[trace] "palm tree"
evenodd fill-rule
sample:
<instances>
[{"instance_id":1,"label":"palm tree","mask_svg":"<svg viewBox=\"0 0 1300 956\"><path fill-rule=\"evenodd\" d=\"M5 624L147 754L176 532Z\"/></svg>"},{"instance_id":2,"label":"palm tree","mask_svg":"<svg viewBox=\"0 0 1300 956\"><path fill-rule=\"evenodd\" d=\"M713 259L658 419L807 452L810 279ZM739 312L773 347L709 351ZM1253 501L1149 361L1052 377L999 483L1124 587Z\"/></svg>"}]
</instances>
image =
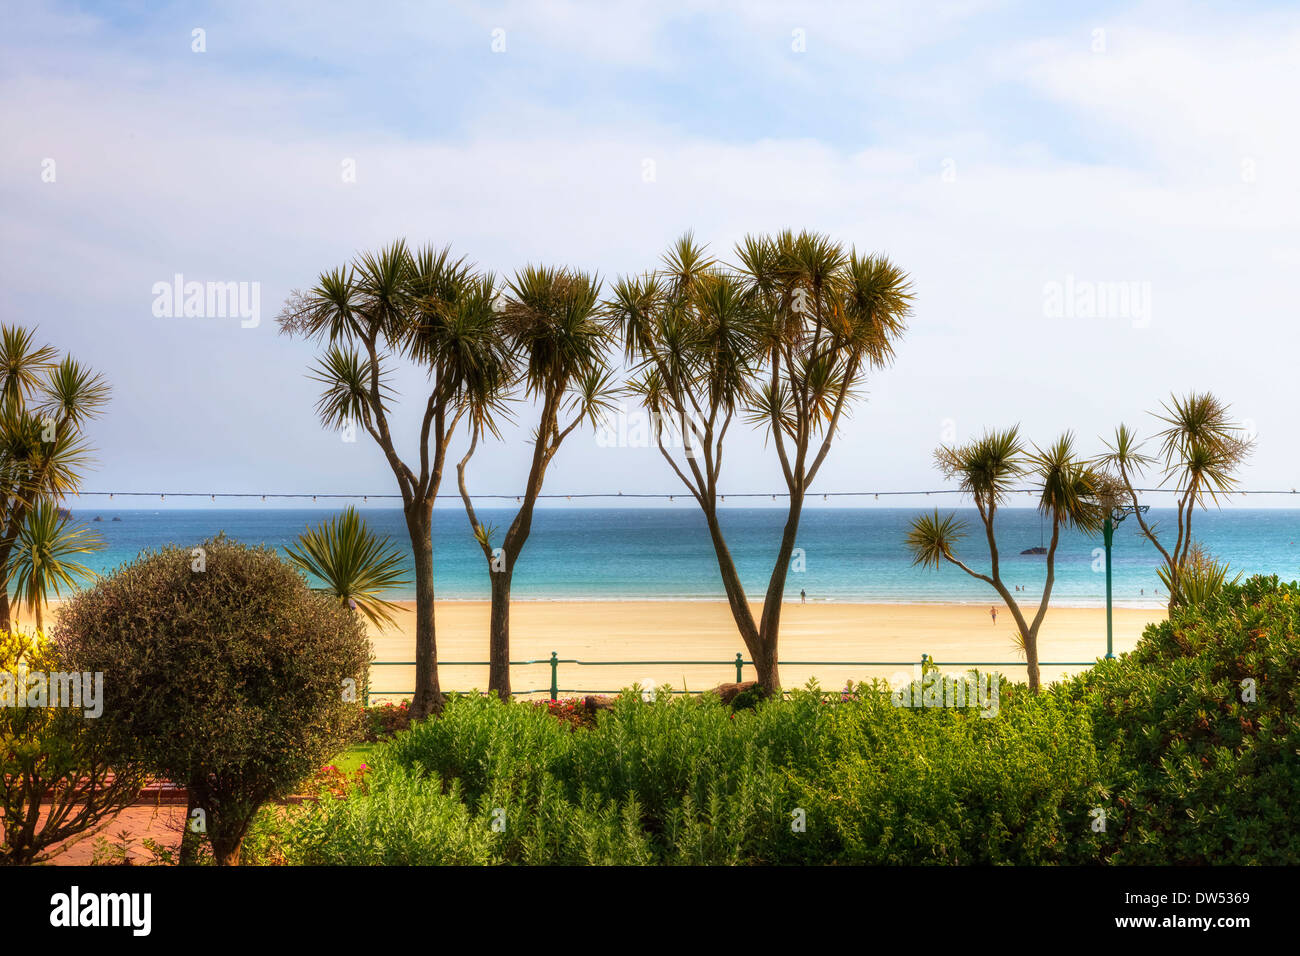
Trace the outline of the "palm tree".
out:
<instances>
[{"instance_id":1,"label":"palm tree","mask_svg":"<svg viewBox=\"0 0 1300 956\"><path fill-rule=\"evenodd\" d=\"M453 258L449 248L411 250L400 240L376 253L360 253L349 265L321 274L313 290L292 293L277 319L282 333L324 342L328 350L310 375L325 386L316 410L327 428L362 427L381 449L398 484L414 561L416 597L416 684L410 711L419 719L441 708L443 700L438 679L434 608L432 509L442 480L448 447L466 411L483 405L500 384L496 378L505 348L493 310L494 284L491 275L479 275L464 258ZM431 387L423 403L417 443L418 459L409 461L399 456L389 417L394 394L386 384L395 362L404 359L424 371Z\"/></svg>"},{"instance_id":2,"label":"palm tree","mask_svg":"<svg viewBox=\"0 0 1300 956\"><path fill-rule=\"evenodd\" d=\"M409 584L401 565L402 558L398 549L389 546L389 537L380 538L369 529L353 506L348 506L343 513L314 528L309 528L297 538L297 547L289 546L286 550L291 562L315 579L324 582L324 586L316 589L333 595L362 613L370 622L381 628L393 624L393 613L399 606L381 598L381 593Z\"/></svg>"},{"instance_id":3,"label":"palm tree","mask_svg":"<svg viewBox=\"0 0 1300 956\"><path fill-rule=\"evenodd\" d=\"M778 639L784 592L806 495L829 452L840 423L855 400L868 373L890 362L912 300L907 275L882 256L862 256L820 234L786 231L774 236L747 237L737 248L738 267L720 265L688 233L664 256L662 268L638 278L620 279L606 308L637 371L631 385L653 417L658 448L704 512L732 615L755 664L759 682L768 693L780 690ZM755 620L718 518L724 439L737 414L763 428L774 446L788 491L787 517L759 617ZM665 440L670 434L682 447L679 455L669 450Z\"/></svg>"},{"instance_id":4,"label":"palm tree","mask_svg":"<svg viewBox=\"0 0 1300 956\"><path fill-rule=\"evenodd\" d=\"M36 345L34 330L16 326L0 326L0 585L0 627L7 629L12 625L9 598L14 551L30 512L44 501L56 502L77 490L89 450L81 432L88 421L98 416L107 402L110 390L101 377L69 356L60 357L54 348Z\"/></svg>"},{"instance_id":5,"label":"palm tree","mask_svg":"<svg viewBox=\"0 0 1300 956\"><path fill-rule=\"evenodd\" d=\"M505 364L496 377L503 387L521 385L525 396L539 404L539 416L530 468L521 504L498 549L492 545L493 528L481 524L468 489L466 471L484 430L497 433L493 415L502 394L498 390L484 396L489 401L472 415L472 443L458 466L458 483L471 528L487 560L491 586L489 690L507 701L510 696L510 595L514 568L530 533L535 506L548 467L564 440L585 420L595 425L602 410L607 408L611 375L605 353L610 334L598 318L599 280L584 273L532 265L518 272L508 285L500 317L501 334L509 349Z\"/></svg>"},{"instance_id":6,"label":"palm tree","mask_svg":"<svg viewBox=\"0 0 1300 956\"><path fill-rule=\"evenodd\" d=\"M1156 434L1160 446L1157 455L1145 455L1134 431L1121 423L1099 462L1115 471L1123 495L1132 502L1142 534L1158 549L1165 563L1161 575L1169 594L1171 609L1184 601L1181 579L1193 565L1192 519L1196 508L1218 503L1221 496L1230 495L1237 485L1237 473L1254 449L1254 440L1232 419L1229 406L1209 392L1191 393L1181 398L1175 395L1153 416L1168 426ZM1171 485L1177 491L1176 508L1177 520L1175 541L1171 550L1160 541L1158 525L1149 523L1139 508L1135 482L1151 466L1158 466L1162 472L1160 486Z\"/></svg>"},{"instance_id":7,"label":"palm tree","mask_svg":"<svg viewBox=\"0 0 1300 956\"><path fill-rule=\"evenodd\" d=\"M10 582L16 601L33 611L37 630L44 631L43 611L50 593L60 597L63 588L75 589L80 581L96 578L97 574L85 565L69 560L72 555L92 553L105 547L104 539L83 527L76 526L50 501L41 501L28 512L12 553L10 568Z\"/></svg>"},{"instance_id":8,"label":"palm tree","mask_svg":"<svg viewBox=\"0 0 1300 956\"><path fill-rule=\"evenodd\" d=\"M1046 448L1029 450L1020 437L1018 426L1000 431L987 431L981 438L959 447L940 446L935 459L945 477L957 480L960 490L974 498L989 552L990 570L986 573L974 570L957 556L957 543L968 534L967 525L953 514L941 516L938 511L914 519L906 541L915 565L938 567L944 560L994 588L1010 611L1017 626L1017 644L1025 653L1030 691L1036 694L1040 687L1038 635L1048 607L1054 583L1056 553L1062 528L1077 528L1091 535L1101 529L1112 490L1106 474L1075 454L1073 435L1066 433ZM1038 487L1038 511L1051 522L1051 536L1046 557L1046 578L1039 606L1031 622L1003 581L995 529L996 512L1018 482L1028 479Z\"/></svg>"}]
</instances>

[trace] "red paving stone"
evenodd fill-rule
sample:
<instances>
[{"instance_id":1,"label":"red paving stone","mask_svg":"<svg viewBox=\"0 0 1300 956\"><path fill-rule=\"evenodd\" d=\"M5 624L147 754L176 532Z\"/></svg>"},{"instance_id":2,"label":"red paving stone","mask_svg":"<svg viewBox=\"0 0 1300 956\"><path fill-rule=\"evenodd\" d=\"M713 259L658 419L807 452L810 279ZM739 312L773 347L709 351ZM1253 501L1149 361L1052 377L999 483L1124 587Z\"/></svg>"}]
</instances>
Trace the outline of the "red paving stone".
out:
<instances>
[{"instance_id":1,"label":"red paving stone","mask_svg":"<svg viewBox=\"0 0 1300 956\"><path fill-rule=\"evenodd\" d=\"M138 804L124 809L105 826L98 828L92 836L73 838L55 847L66 846L64 850L49 860L50 864L63 866L88 865L92 862L97 837L102 837L110 843L120 845L124 838L129 839L128 856L133 863L151 863L154 859L141 843L146 837L174 850L178 849L186 815L186 804L151 804L145 805Z\"/></svg>"}]
</instances>

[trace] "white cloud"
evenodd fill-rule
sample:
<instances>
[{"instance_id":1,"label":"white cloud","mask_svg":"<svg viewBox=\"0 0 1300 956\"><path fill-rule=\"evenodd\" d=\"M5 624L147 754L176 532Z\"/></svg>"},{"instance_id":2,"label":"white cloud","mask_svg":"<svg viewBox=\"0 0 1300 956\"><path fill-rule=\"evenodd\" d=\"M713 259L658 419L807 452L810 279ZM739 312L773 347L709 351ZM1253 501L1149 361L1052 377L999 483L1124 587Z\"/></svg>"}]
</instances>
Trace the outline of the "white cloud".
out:
<instances>
[{"instance_id":1,"label":"white cloud","mask_svg":"<svg viewBox=\"0 0 1300 956\"><path fill-rule=\"evenodd\" d=\"M0 190L7 216L0 244L0 299L7 322L38 315L45 332L102 367L119 388L101 436L104 482L129 487L143 469L178 486L233 485L257 479L249 464L278 479L341 488L387 488L386 470L377 452L321 433L312 417L313 387L302 378L311 349L273 336L270 319L284 294L355 252L394 238L448 243L498 272L535 260L580 264L607 277L652 265L667 242L688 226L722 254L745 232L805 225L891 255L915 276L918 308L896 366L879 377L823 473L823 488L932 485L930 454L943 419L956 418L961 435L1020 419L1038 439L1075 427L1086 445L1120 419L1136 422L1170 390L1213 387L1259 423L1264 444L1253 467L1259 484L1293 482L1300 467L1292 442L1268 440L1289 427L1281 408L1295 405L1290 299L1300 205L1292 180L1297 134L1280 118L1297 82L1280 71L1291 32L1223 22L1211 37L1119 23L1101 59L1070 39L1009 37L962 93L975 101L1012 83L1070 119L1072 136L1126 137L1133 148L1108 161L1082 160L1054 133L1023 125L1012 138L973 116L963 125L933 124L920 112L897 143L849 147L775 129L747 137L694 133L640 112L578 115L520 88L495 116L456 136L391 129L364 115L335 127L308 119L330 87L242 72L188 73L102 48L66 77L39 67L58 52L34 53L0 84L8 134L0 148ZM513 12L543 30L552 49L608 68L630 59L653 68L673 63L656 9L642 4L584 19L571 5L544 23L521 6ZM262 282L262 330L151 318L150 286L178 272L195 278ZM1042 286L1066 278L1151 283L1152 326L1045 319ZM676 490L652 452L618 455L576 442L550 483L557 491L615 484L628 490ZM835 34L836 48L874 55L879 33L908 30L912 45L962 27L966 4L920 29L904 4L867 30ZM757 436L745 436L735 455L738 485L774 485L776 470ZM480 467L510 491L523 468L516 447L490 450ZM283 41L298 55L313 47L327 56L347 44L319 22ZM785 10L763 4L737 31L749 37L776 27ZM1243 183L1234 164L1248 144L1261 157L1256 181ZM58 183L40 182L40 159L58 159ZM341 181L343 159L357 161L357 183ZM955 181L940 177L945 157L955 160ZM655 160L655 182L642 181L646 158ZM837 72L853 71L846 52L834 62ZM320 462L320 473L302 475L302 461ZM73 33L95 36L80 18Z\"/></svg>"}]
</instances>

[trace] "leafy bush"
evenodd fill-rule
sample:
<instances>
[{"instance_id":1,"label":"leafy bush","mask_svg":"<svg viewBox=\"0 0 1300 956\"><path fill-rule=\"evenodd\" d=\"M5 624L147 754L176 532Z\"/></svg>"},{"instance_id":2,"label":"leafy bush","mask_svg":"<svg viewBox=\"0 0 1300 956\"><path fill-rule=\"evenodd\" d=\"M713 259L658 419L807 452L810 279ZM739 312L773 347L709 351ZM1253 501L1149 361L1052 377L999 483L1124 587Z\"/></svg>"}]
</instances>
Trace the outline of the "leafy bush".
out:
<instances>
[{"instance_id":1,"label":"leafy bush","mask_svg":"<svg viewBox=\"0 0 1300 956\"><path fill-rule=\"evenodd\" d=\"M54 646L40 634L23 635L0 631L0 675L14 699L0 692L0 808L3 812L3 840L0 844L0 864L26 864L42 860L56 843L85 834L134 801L146 779L140 763L125 756L126 742L115 736L113 727L99 718L86 715L86 708L55 707L47 684L45 702L32 701L26 688L26 676L68 671ZM16 706L20 697L37 706Z\"/></svg>"},{"instance_id":2,"label":"leafy bush","mask_svg":"<svg viewBox=\"0 0 1300 956\"><path fill-rule=\"evenodd\" d=\"M737 712L718 700L660 697L651 703L630 692L599 713L594 728L573 731L542 708L471 697L452 700L439 719L417 725L384 748L377 762L389 761L412 773L397 784L406 792L461 800L478 835L490 834L490 860L525 864L643 863L698 864L852 862L1048 862L1090 852L1087 810L1096 803L1097 759L1090 743L1087 708L1069 700L1002 693L1015 701L995 720L967 712L912 711L894 707L883 687L865 685L831 703L814 689ZM288 812L280 827L296 847L310 833L314 853L285 853L286 860L341 858L381 863L392 850L355 837L355 831L324 824L343 811L333 804L362 803L361 819L379 810L374 798L390 778L378 775L340 801ZM436 826L421 834L402 829L403 860L426 856L411 843L438 837Z\"/></svg>"},{"instance_id":3,"label":"leafy bush","mask_svg":"<svg viewBox=\"0 0 1300 956\"><path fill-rule=\"evenodd\" d=\"M421 771L382 759L367 775L366 785L353 787L345 800L325 796L296 808L274 807L265 810L249 836L248 858L251 862L302 865L467 865L491 863L492 831L476 825L455 784L445 793Z\"/></svg>"},{"instance_id":4,"label":"leafy bush","mask_svg":"<svg viewBox=\"0 0 1300 956\"><path fill-rule=\"evenodd\" d=\"M458 780L465 800L473 806L479 804L490 792L498 801L509 795L526 802L536 794L543 778L568 741L569 731L542 711L526 705L505 704L493 696L461 695L450 697L440 718L415 724L409 732L398 736L387 747L387 753L401 765L421 769L443 780Z\"/></svg>"},{"instance_id":5,"label":"leafy bush","mask_svg":"<svg viewBox=\"0 0 1300 956\"><path fill-rule=\"evenodd\" d=\"M860 685L851 706L834 706L816 773L804 780L810 832L829 829L835 836L828 844L838 862L864 864L1041 864L1085 860L1093 851L1089 809L1099 803L1099 766L1086 707L1048 692L1035 696L1004 681L1000 684L998 715L986 718L977 708L897 708L884 688Z\"/></svg>"},{"instance_id":6,"label":"leafy bush","mask_svg":"<svg viewBox=\"0 0 1300 956\"><path fill-rule=\"evenodd\" d=\"M632 691L593 713L589 727L544 707L470 696L452 700L440 718L417 725L378 750L376 764L386 769L311 806L267 812L258 829L289 849L265 858L290 862L454 861L537 864L638 864L839 863L882 864L1096 864L1300 863L1300 587L1260 578L1223 588L1198 608L1177 608L1171 620L1149 628L1134 652L1036 695L1002 680L996 717L982 716L979 707L899 707L884 684L858 684L828 700L815 687L735 712L715 697L643 699ZM407 803L421 807L414 822L399 819Z\"/></svg>"},{"instance_id":7,"label":"leafy bush","mask_svg":"<svg viewBox=\"0 0 1300 956\"><path fill-rule=\"evenodd\" d=\"M1133 653L1100 665L1075 680L1071 693L1090 702L1099 748L1113 753L1118 770L1107 811L1108 821L1104 857L1114 864L1300 864L1300 586L1279 584L1277 578L1255 577L1241 585L1225 584L1201 606L1176 608L1169 620L1149 627Z\"/></svg>"},{"instance_id":8,"label":"leafy bush","mask_svg":"<svg viewBox=\"0 0 1300 956\"><path fill-rule=\"evenodd\" d=\"M192 808L202 809L214 856L220 864L238 863L241 838L258 807L267 800L283 796L356 736L362 711L354 692L364 685L370 647L360 619L335 599L311 591L300 576L269 549L251 548L219 537L194 552L173 548L148 553L72 599L61 614L54 638L77 669L106 673L103 722L121 739L134 741L137 757L153 772L188 787Z\"/></svg>"}]
</instances>

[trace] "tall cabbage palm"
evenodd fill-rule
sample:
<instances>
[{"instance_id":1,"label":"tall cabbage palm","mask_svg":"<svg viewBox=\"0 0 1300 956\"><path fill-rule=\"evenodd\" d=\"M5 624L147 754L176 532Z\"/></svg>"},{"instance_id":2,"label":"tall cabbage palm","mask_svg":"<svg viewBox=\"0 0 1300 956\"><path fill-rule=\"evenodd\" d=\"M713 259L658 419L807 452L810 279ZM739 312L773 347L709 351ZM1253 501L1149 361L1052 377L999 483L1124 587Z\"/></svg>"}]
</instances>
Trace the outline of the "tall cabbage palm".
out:
<instances>
[{"instance_id":1,"label":"tall cabbage palm","mask_svg":"<svg viewBox=\"0 0 1300 956\"><path fill-rule=\"evenodd\" d=\"M1133 504L1141 532L1158 550L1164 562L1162 577L1168 589L1170 609L1183 603L1182 578L1194 564L1192 524L1195 508L1215 504L1236 489L1238 472L1253 450L1254 441L1232 417L1229 406L1210 392L1193 392L1181 397L1173 395L1154 416L1167 426L1155 435L1159 445L1156 455L1143 454L1143 444L1129 427L1121 423L1100 462L1116 473L1124 497ZM1150 522L1138 508L1138 494L1134 484L1151 466L1160 469L1160 487L1171 486L1176 490L1176 535L1171 549L1161 541L1158 525Z\"/></svg>"},{"instance_id":2,"label":"tall cabbage palm","mask_svg":"<svg viewBox=\"0 0 1300 956\"><path fill-rule=\"evenodd\" d=\"M784 593L805 498L868 374L890 363L910 308L911 292L907 275L883 256L863 256L821 234L786 231L773 236L749 236L736 248L737 266L727 266L712 258L688 233L671 248L657 271L618 281L606 309L636 370L631 386L652 414L658 448L704 512L732 615L755 664L759 682L770 693L780 689L778 639ZM718 511L724 440L737 415L762 428L772 441L788 491L787 515L759 616L756 621L725 539Z\"/></svg>"},{"instance_id":3,"label":"tall cabbage palm","mask_svg":"<svg viewBox=\"0 0 1300 956\"><path fill-rule=\"evenodd\" d=\"M1017 641L1026 656L1029 688L1036 694L1040 687L1038 634L1048 608L1055 578L1055 559L1062 528L1076 528L1092 535L1101 529L1112 490L1107 475L1075 452L1073 435L1066 433L1045 449L1029 448L1021 438L1017 427L988 433L965 445L940 447L934 457L942 473L975 501L989 554L989 571L976 571L957 556L958 541L968 536L967 523L950 514L942 517L938 511L914 519L905 542L917 566L938 567L944 560L994 588L1011 612L1017 628ZM1003 580L995 527L997 511L1015 486L1022 481L1032 481L1038 489L1038 511L1051 523L1051 535L1046 557L1046 577L1039 605L1030 621Z\"/></svg>"},{"instance_id":4,"label":"tall cabbage palm","mask_svg":"<svg viewBox=\"0 0 1300 956\"><path fill-rule=\"evenodd\" d=\"M40 501L28 512L12 553L10 568L10 587L18 604L23 605L33 612L37 630L44 631L43 612L50 594L61 596L64 589L75 590L81 582L98 577L90 568L70 559L74 555L93 553L106 547L104 540L84 527L76 525L50 501Z\"/></svg>"},{"instance_id":5,"label":"tall cabbage palm","mask_svg":"<svg viewBox=\"0 0 1300 956\"><path fill-rule=\"evenodd\" d=\"M296 545L285 548L291 562L312 577L324 583L322 590L353 606L373 624L381 628L394 623L392 612L398 609L397 605L382 598L382 594L410 583L402 567L402 556L396 548L390 546L388 536L380 537L371 531L354 507L349 506L342 513L299 535Z\"/></svg>"},{"instance_id":6,"label":"tall cabbage palm","mask_svg":"<svg viewBox=\"0 0 1300 956\"><path fill-rule=\"evenodd\" d=\"M471 446L458 465L458 482L469 523L486 559L491 585L489 690L508 700L510 696L510 593L515 565L529 536L537 499L542 489L548 467L565 439L585 420L595 425L602 410L607 409L612 374L607 361L608 330L598 317L599 280L582 272L530 265L508 282L499 316L500 330L508 350L499 379L503 390L483 397L488 399L473 417ZM523 397L533 402L539 415L530 464L521 504L497 548L491 539L495 530L479 521L467 483L467 468L484 431L496 432L494 417L506 386L521 389Z\"/></svg>"},{"instance_id":7,"label":"tall cabbage palm","mask_svg":"<svg viewBox=\"0 0 1300 956\"><path fill-rule=\"evenodd\" d=\"M61 356L53 347L37 345L33 329L0 325L0 584L0 628L9 629L12 623L9 598L14 552L30 513L43 502L56 502L76 492L89 459L83 432L85 424L99 415L108 401L110 389L101 377L70 356Z\"/></svg>"},{"instance_id":8,"label":"tall cabbage palm","mask_svg":"<svg viewBox=\"0 0 1300 956\"><path fill-rule=\"evenodd\" d=\"M411 714L421 718L441 708L434 614L432 509L443 477L447 450L463 417L496 389L505 349L493 308L494 286L491 275L481 275L463 258L454 258L448 248L410 249L400 240L385 248L357 255L350 264L321 274L312 290L292 293L278 317L281 332L324 343L327 350L311 374L324 388L316 409L323 423L330 428L360 427L378 444L399 486L414 562L416 597L416 680ZM386 384L394 366L404 360L426 373L430 392L417 406L422 409L414 459L401 458L389 418L396 395Z\"/></svg>"}]
</instances>

